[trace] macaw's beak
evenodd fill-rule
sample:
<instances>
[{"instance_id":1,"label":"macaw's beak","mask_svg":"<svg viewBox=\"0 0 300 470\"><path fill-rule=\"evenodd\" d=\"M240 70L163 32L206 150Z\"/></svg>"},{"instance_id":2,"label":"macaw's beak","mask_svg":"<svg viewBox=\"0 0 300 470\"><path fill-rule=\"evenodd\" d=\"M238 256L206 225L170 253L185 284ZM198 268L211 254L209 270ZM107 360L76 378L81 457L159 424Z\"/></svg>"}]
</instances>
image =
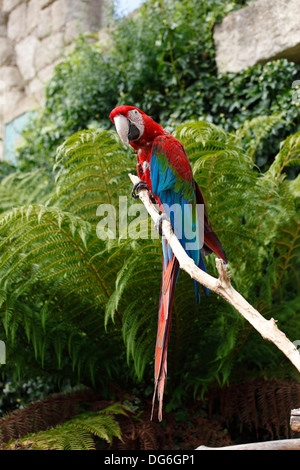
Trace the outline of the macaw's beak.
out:
<instances>
[{"instance_id":1,"label":"macaw's beak","mask_svg":"<svg viewBox=\"0 0 300 470\"><path fill-rule=\"evenodd\" d=\"M129 126L128 119L124 116L120 114L114 117L114 122L116 129L117 132L122 141L125 145L129 145L128 132L129 134Z\"/></svg>"},{"instance_id":2,"label":"macaw's beak","mask_svg":"<svg viewBox=\"0 0 300 470\"><path fill-rule=\"evenodd\" d=\"M129 141L133 141L138 139L140 136L140 132L138 128L128 119L124 116L120 114L114 117L114 123L118 134L122 141L125 145L129 145Z\"/></svg>"},{"instance_id":3,"label":"macaw's beak","mask_svg":"<svg viewBox=\"0 0 300 470\"><path fill-rule=\"evenodd\" d=\"M140 136L140 132L136 125L132 123L132 122L128 120L129 124L129 126L128 137L129 141L133 141L137 140Z\"/></svg>"}]
</instances>

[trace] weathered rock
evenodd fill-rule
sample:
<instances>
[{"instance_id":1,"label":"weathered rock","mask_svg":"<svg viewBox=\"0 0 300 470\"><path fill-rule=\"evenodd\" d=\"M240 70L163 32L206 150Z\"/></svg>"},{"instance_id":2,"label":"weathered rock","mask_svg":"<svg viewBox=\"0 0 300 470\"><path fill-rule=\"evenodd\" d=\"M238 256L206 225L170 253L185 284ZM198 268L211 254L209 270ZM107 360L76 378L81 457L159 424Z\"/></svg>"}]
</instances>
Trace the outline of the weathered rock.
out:
<instances>
[{"instance_id":1,"label":"weathered rock","mask_svg":"<svg viewBox=\"0 0 300 470\"><path fill-rule=\"evenodd\" d=\"M39 23L37 29L37 36L39 39L43 39L51 34L52 30L52 10L51 5L39 11Z\"/></svg>"},{"instance_id":2,"label":"weathered rock","mask_svg":"<svg viewBox=\"0 0 300 470\"><path fill-rule=\"evenodd\" d=\"M55 31L53 32L59 31L63 29L67 21L68 5L68 1L66 0L57 0L56 2L52 4L51 9L51 13L52 31Z\"/></svg>"},{"instance_id":3,"label":"weathered rock","mask_svg":"<svg viewBox=\"0 0 300 470\"><path fill-rule=\"evenodd\" d=\"M43 86L50 80L53 75L54 69L56 65L62 61L59 58L58 60L42 69L38 74L40 80Z\"/></svg>"},{"instance_id":4,"label":"weathered rock","mask_svg":"<svg viewBox=\"0 0 300 470\"><path fill-rule=\"evenodd\" d=\"M5 98L4 105L3 105L5 121L7 122L11 117L12 110L17 109L19 108L19 104L21 100L22 100L24 96L24 92L21 92L23 91L16 89L15 89L8 91L7 89L5 93Z\"/></svg>"},{"instance_id":5,"label":"weathered rock","mask_svg":"<svg viewBox=\"0 0 300 470\"><path fill-rule=\"evenodd\" d=\"M299 0L258 0L249 6L232 13L223 19L222 23L215 26L214 33L214 39L216 47L216 60L218 68L221 72L225 72L229 71L236 72L258 63L264 63L270 60L278 58L286 58L300 64L300 9Z\"/></svg>"},{"instance_id":6,"label":"weathered rock","mask_svg":"<svg viewBox=\"0 0 300 470\"><path fill-rule=\"evenodd\" d=\"M1 11L0 12L0 37L6 36L7 34L7 14L5 12Z\"/></svg>"},{"instance_id":7,"label":"weathered rock","mask_svg":"<svg viewBox=\"0 0 300 470\"><path fill-rule=\"evenodd\" d=\"M81 32L82 34L82 28L80 28L80 25L79 25L74 22L70 22L66 24L64 36L64 40L67 45L71 44L74 40Z\"/></svg>"},{"instance_id":8,"label":"weathered rock","mask_svg":"<svg viewBox=\"0 0 300 470\"><path fill-rule=\"evenodd\" d=\"M11 65L15 63L15 55L12 43L11 42L7 37L0 37L0 66L7 65Z\"/></svg>"},{"instance_id":9,"label":"weathered rock","mask_svg":"<svg viewBox=\"0 0 300 470\"><path fill-rule=\"evenodd\" d=\"M4 135L3 130L6 123L10 122L33 107L40 107L45 97L44 88L45 83L51 78L55 65L61 61L66 47L69 51L73 46L73 39L80 33L100 30L102 16L102 0L0 0L0 136ZM1 160L3 146L0 140L0 158Z\"/></svg>"},{"instance_id":10,"label":"weathered rock","mask_svg":"<svg viewBox=\"0 0 300 470\"><path fill-rule=\"evenodd\" d=\"M10 12L23 1L21 0L3 0L3 3L2 8L4 12Z\"/></svg>"},{"instance_id":11,"label":"weathered rock","mask_svg":"<svg viewBox=\"0 0 300 470\"><path fill-rule=\"evenodd\" d=\"M26 17L27 3L23 2L18 6L9 14L7 26L7 34L9 38L13 41L18 42L24 38L26 34Z\"/></svg>"},{"instance_id":12,"label":"weathered rock","mask_svg":"<svg viewBox=\"0 0 300 470\"><path fill-rule=\"evenodd\" d=\"M43 69L47 66L55 61L62 53L64 43L63 40L63 33L58 32L38 42L35 53L34 61L34 65L35 69L39 71Z\"/></svg>"},{"instance_id":13,"label":"weathered rock","mask_svg":"<svg viewBox=\"0 0 300 470\"><path fill-rule=\"evenodd\" d=\"M0 80L0 114L1 118L3 114L3 110L6 100L6 96L7 86L4 80Z\"/></svg>"},{"instance_id":14,"label":"weathered rock","mask_svg":"<svg viewBox=\"0 0 300 470\"><path fill-rule=\"evenodd\" d=\"M29 82L27 89L27 94L35 98L35 100L41 104L42 104L44 96L44 85L39 78L35 78Z\"/></svg>"},{"instance_id":15,"label":"weathered rock","mask_svg":"<svg viewBox=\"0 0 300 470\"><path fill-rule=\"evenodd\" d=\"M1 75L1 79L5 82L7 90L8 89L15 88L20 89L24 89L24 82L19 70L17 66L3 66L2 65L0 75Z\"/></svg>"},{"instance_id":16,"label":"weathered rock","mask_svg":"<svg viewBox=\"0 0 300 470\"><path fill-rule=\"evenodd\" d=\"M54 3L55 0L40 0L40 4L42 9L47 7L53 3Z\"/></svg>"},{"instance_id":17,"label":"weathered rock","mask_svg":"<svg viewBox=\"0 0 300 470\"><path fill-rule=\"evenodd\" d=\"M35 76L36 72L34 64L35 53L38 43L38 39L34 36L29 36L24 39L17 44L15 49L16 51L16 61L22 75L25 81L27 81L31 79Z\"/></svg>"},{"instance_id":18,"label":"weathered rock","mask_svg":"<svg viewBox=\"0 0 300 470\"><path fill-rule=\"evenodd\" d=\"M40 0L30 0L28 4L26 16L26 33L27 35L37 28L40 20Z\"/></svg>"}]
</instances>

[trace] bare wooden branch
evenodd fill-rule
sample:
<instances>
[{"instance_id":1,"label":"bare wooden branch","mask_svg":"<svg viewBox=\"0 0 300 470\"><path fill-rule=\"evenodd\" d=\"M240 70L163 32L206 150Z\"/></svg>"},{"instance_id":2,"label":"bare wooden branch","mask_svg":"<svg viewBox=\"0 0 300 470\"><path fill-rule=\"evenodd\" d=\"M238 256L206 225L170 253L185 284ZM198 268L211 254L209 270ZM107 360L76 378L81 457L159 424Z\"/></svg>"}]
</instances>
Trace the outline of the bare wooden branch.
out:
<instances>
[{"instance_id":1,"label":"bare wooden branch","mask_svg":"<svg viewBox=\"0 0 300 470\"><path fill-rule=\"evenodd\" d=\"M292 409L291 412L290 422L290 426L292 431L300 432L300 409Z\"/></svg>"},{"instance_id":2,"label":"bare wooden branch","mask_svg":"<svg viewBox=\"0 0 300 470\"><path fill-rule=\"evenodd\" d=\"M245 444L234 445L225 447L219 447L215 448L203 446L199 446L196 450L300 450L300 439L283 439L285 440L280 440L261 442Z\"/></svg>"},{"instance_id":3,"label":"bare wooden branch","mask_svg":"<svg viewBox=\"0 0 300 470\"><path fill-rule=\"evenodd\" d=\"M169 221L163 219L162 224L162 231L179 262L180 268L184 270L195 280L201 284L222 297L238 311L261 335L265 339L275 344L293 364L300 373L300 354L296 347L286 336L283 332L279 330L274 319L267 320L253 307L232 287L229 275L225 263L220 259L216 258L216 265L219 275L218 279L199 269L191 258L187 254L173 231ZM147 189L141 189L138 196L145 206L155 224L158 220L160 215L158 211L151 201ZM131 174L129 176L134 185L140 181L137 176Z\"/></svg>"}]
</instances>

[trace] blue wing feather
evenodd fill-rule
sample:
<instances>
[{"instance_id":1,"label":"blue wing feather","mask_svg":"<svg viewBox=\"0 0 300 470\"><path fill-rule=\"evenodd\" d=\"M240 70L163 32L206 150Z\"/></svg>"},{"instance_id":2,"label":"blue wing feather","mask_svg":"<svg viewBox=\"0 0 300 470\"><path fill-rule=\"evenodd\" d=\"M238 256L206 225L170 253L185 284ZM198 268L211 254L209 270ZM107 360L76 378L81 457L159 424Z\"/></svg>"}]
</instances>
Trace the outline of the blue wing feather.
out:
<instances>
[{"instance_id":1,"label":"blue wing feather","mask_svg":"<svg viewBox=\"0 0 300 470\"><path fill-rule=\"evenodd\" d=\"M195 191L192 191L192 197L188 199L184 197L183 191L179 189L177 184L178 180L173 169L168 165L167 155L164 162L162 163L161 153L159 159L154 152L151 157L150 174L153 194L159 197L165 212L171 221L174 232L180 241L187 253L202 270L207 271L200 250L201 248L198 233L197 214L193 213L196 209L196 198ZM173 254L172 250L164 239L162 245L165 267L167 266L168 262L172 260ZM200 290L199 285L195 280L195 288L196 300L200 302ZM193 249L188 245L192 243L195 245ZM205 292L208 296L208 289L205 288ZM188 231L189 238L186 237ZM189 230L186 229L188 224ZM192 238L194 233L194 239Z\"/></svg>"}]
</instances>

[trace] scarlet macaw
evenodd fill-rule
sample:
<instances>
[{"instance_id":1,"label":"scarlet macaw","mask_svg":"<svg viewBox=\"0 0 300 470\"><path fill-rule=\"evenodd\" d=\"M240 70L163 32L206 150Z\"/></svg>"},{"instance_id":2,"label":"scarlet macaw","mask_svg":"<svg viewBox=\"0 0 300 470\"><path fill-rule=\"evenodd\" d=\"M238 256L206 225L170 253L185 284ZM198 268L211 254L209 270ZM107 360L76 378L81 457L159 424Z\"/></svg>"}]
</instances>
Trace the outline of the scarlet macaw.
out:
<instances>
[{"instance_id":1,"label":"scarlet macaw","mask_svg":"<svg viewBox=\"0 0 300 470\"><path fill-rule=\"evenodd\" d=\"M188 254L202 270L206 270L202 256L213 252L227 264L226 256L219 240L213 231L206 212L203 195L198 185L194 179L190 163L183 147L180 142L142 111L132 106L119 106L110 113L110 118L124 144L131 145L137 153L137 173L142 182L134 186L132 193L133 197L139 197L135 192L142 188L147 188L153 201L157 203L163 215L160 220L164 217L168 217L172 224L173 229ZM158 326L155 353L155 386L153 398L151 420L152 416L156 393L158 394L159 406L158 419L162 420L162 410L163 396L167 372L167 350L171 324L171 316L175 287L179 272L179 263L165 239L162 237L163 259L163 269L159 303ZM201 222L204 226L204 239L202 248L198 239L194 234L194 240L195 244L192 250L185 235L186 224L190 225L189 229L195 234L199 229ZM171 206L181 208L184 215L184 206L188 207L187 216L175 217L174 212L169 210ZM204 207L204 220L200 222L195 205L201 203ZM199 284L195 281L196 300L200 302L200 293ZM182 223L181 231L179 235L179 227ZM157 228L161 235L161 226ZM208 289L203 290L208 294Z\"/></svg>"}]
</instances>

